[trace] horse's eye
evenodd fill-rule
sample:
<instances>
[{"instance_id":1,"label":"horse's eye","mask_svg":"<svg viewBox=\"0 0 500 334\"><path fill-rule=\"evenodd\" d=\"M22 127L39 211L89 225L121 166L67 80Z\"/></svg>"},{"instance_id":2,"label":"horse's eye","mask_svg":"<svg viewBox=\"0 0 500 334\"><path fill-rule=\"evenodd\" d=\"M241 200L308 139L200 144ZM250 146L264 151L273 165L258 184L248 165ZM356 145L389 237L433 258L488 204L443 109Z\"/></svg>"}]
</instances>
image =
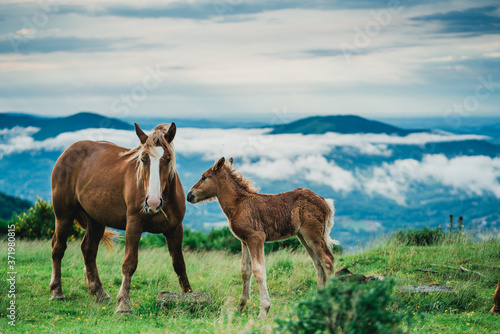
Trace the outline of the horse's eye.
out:
<instances>
[{"instance_id":1,"label":"horse's eye","mask_svg":"<svg viewBox=\"0 0 500 334\"><path fill-rule=\"evenodd\" d=\"M170 163L171 159L171 157L169 157L165 159L165 164L169 165L168 164Z\"/></svg>"},{"instance_id":2,"label":"horse's eye","mask_svg":"<svg viewBox=\"0 0 500 334\"><path fill-rule=\"evenodd\" d=\"M146 164L147 160L145 156L141 158L142 163Z\"/></svg>"},{"instance_id":3,"label":"horse's eye","mask_svg":"<svg viewBox=\"0 0 500 334\"><path fill-rule=\"evenodd\" d=\"M206 180L206 176L203 175L201 178L203 181Z\"/></svg>"}]
</instances>

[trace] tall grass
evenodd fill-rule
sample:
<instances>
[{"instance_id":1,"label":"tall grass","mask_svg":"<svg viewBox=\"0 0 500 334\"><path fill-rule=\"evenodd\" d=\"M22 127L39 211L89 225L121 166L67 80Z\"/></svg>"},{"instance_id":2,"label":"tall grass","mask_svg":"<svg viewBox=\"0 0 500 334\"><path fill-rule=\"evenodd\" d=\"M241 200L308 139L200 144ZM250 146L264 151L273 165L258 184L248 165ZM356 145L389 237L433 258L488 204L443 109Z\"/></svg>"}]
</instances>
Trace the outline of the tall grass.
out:
<instances>
[{"instance_id":1,"label":"tall grass","mask_svg":"<svg viewBox=\"0 0 500 334\"><path fill-rule=\"evenodd\" d=\"M271 332L277 327L276 319L290 319L295 305L300 301L316 296L316 274L311 261L302 246L296 250L282 249L266 256L267 276L272 305L268 320L256 320L259 309L259 300L256 283L252 283L251 301L242 314L236 311L237 299L241 292L240 255L225 251L192 251L186 248L185 255L188 275L195 291L210 293L213 302L203 307L195 308L181 304L167 309L155 307L155 296L162 291L179 292L179 287L166 247L140 247L139 266L132 280L131 299L134 312L129 316L114 315L116 303L96 304L88 294L83 277L83 261L78 242L70 242L63 261L63 288L67 298L66 302L49 302L48 286L51 273L51 248L49 240L41 241L18 241L16 245L17 294L18 316L16 331L32 333L166 333L216 333ZM456 294L435 293L417 294L395 290L394 301L390 303L388 309L396 314L409 313L414 317L414 326L401 328L412 333L464 333L493 332L499 328L499 318L488 312L492 305L492 296L500 273L498 255L500 244L494 235L482 242L473 236L456 234L452 238L427 246L417 246L388 239L374 248L360 253L336 255L335 268L346 266L355 274L378 275L394 278L398 285L444 284L457 290ZM106 256L106 252L100 251L97 260L103 286L115 299L121 283L121 266L125 250L120 244L112 255ZM4 311L7 300L6 270L0 276L0 333L11 332ZM457 267L461 266L483 273L486 278L474 273L434 266L430 264ZM0 252L0 263L6 263L6 251ZM416 269L435 270L439 273L420 272ZM6 241L0 241L0 249L6 250Z\"/></svg>"}]
</instances>

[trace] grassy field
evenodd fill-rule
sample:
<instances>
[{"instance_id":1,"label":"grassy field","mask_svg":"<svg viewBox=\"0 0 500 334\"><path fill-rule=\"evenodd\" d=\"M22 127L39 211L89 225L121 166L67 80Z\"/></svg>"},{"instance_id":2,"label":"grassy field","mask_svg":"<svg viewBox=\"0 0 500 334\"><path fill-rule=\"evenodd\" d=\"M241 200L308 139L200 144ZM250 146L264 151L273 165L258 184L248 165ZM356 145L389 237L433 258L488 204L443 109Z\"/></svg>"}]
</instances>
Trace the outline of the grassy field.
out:
<instances>
[{"instance_id":1,"label":"grassy field","mask_svg":"<svg viewBox=\"0 0 500 334\"><path fill-rule=\"evenodd\" d=\"M48 288L51 272L50 241L18 241L16 245L17 297L17 316L15 328L8 325L6 315L8 285L6 279L6 270L2 269L0 285L0 332L41 333L209 333L272 332L276 326L275 318L288 318L295 302L313 295L316 289L316 275L310 259L302 248L296 251L281 250L266 256L268 285L273 306L267 319L257 320L259 300L255 280L252 286L252 299L243 314L236 311L237 299L241 293L240 256L220 251L200 252L185 252L189 278L195 291L211 293L213 300L210 304L197 308L181 305L165 309L155 307L155 297L161 291L179 292L179 287L167 250L163 248L144 248L140 250L139 267L132 280L131 300L135 312L129 315L118 315L114 313L116 306L115 299L121 283L121 266L124 250L121 246L108 256L102 249L97 259L103 285L114 301L110 303L98 304L88 295L83 276L83 261L78 242L70 243L63 262L63 288L67 302L49 302ZM403 246L393 242L379 241L379 245L361 253L336 255L336 269L346 265L355 274L392 276L401 285L432 284L445 284L459 291L455 294L412 294L396 292L396 300L391 307L394 312L410 312L414 321L408 332L415 333L500 333L500 316L488 313L492 305L492 297L500 272L498 255L500 242L492 240L479 243L460 237L438 246ZM466 267L483 273L486 277L442 267L435 267L430 264ZM1 264L7 269L7 243L0 240ZM415 269L438 270L439 274L419 272Z\"/></svg>"}]
</instances>

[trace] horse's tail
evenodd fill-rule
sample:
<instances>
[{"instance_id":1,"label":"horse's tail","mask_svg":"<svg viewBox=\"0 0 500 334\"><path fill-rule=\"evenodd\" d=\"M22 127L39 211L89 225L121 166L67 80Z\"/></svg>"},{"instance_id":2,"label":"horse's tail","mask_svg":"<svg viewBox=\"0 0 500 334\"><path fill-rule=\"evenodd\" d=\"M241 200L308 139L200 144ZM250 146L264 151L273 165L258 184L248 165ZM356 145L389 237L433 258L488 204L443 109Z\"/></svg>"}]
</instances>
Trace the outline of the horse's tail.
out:
<instances>
[{"instance_id":1,"label":"horse's tail","mask_svg":"<svg viewBox=\"0 0 500 334\"><path fill-rule=\"evenodd\" d=\"M119 233L116 232L111 230L106 229L104 232L103 236L100 241L104 244L107 249L107 254L108 254L112 253L114 248L117 244L113 240L118 237ZM86 230L87 226L87 223L85 218L80 220L82 221L81 222L75 219L74 221L77 226L84 230Z\"/></svg>"},{"instance_id":2,"label":"horse's tail","mask_svg":"<svg viewBox=\"0 0 500 334\"><path fill-rule=\"evenodd\" d=\"M339 241L331 238L330 235L331 230L334 224L334 216L335 212L334 201L333 199L325 199L326 202L328 206L329 210L325 224L325 235L324 235L326 243L330 248L333 244L338 245Z\"/></svg>"}]
</instances>

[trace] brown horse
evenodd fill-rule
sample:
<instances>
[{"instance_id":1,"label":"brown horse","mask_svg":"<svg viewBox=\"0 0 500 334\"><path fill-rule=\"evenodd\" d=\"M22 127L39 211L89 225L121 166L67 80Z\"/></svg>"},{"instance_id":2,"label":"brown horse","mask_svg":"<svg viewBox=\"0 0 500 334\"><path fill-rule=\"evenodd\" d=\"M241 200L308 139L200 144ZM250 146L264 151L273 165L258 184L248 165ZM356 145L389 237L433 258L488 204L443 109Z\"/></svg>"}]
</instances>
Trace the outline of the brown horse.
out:
<instances>
[{"instance_id":1,"label":"brown horse","mask_svg":"<svg viewBox=\"0 0 500 334\"><path fill-rule=\"evenodd\" d=\"M334 257L329 247L334 241L329 236L333 223L334 208L332 200L325 199L310 190L301 188L275 195L259 194L250 181L245 179L232 166L232 157L227 164L222 157L215 165L202 174L201 178L190 190L186 199L193 204L201 201L217 198L222 209L228 219L230 228L235 237L241 241L242 247L242 257L241 270L243 282L243 288L239 303L240 312L249 299L251 277L253 273L260 289L260 312L259 317L265 317L271 305L266 284L266 273L264 263L264 242L287 239L296 235L312 259L317 272L318 287L323 287L332 273L334 264Z\"/></svg>"},{"instance_id":2,"label":"brown horse","mask_svg":"<svg viewBox=\"0 0 500 334\"><path fill-rule=\"evenodd\" d=\"M176 132L176 126L173 122L169 128L166 124L158 125L148 137L135 123L136 132L141 144L133 149L128 149L106 142L80 141L69 147L60 157L56 163L52 174L52 197L56 223L55 231L52 240L52 255L53 263L50 287L51 299L64 301L61 282L61 261L64 255L68 234L74 221L86 230L81 246L85 264L84 275L91 295L95 296L97 301L111 300L103 288L97 271L96 258L99 243L101 239L107 246L111 246L113 232L105 230L105 226L125 230L125 254L122 270L123 278L121 287L117 297L118 305L116 312L131 312L129 291L132 277L137 267L139 240L143 232L161 233L165 236L171 258L183 292L190 292L191 288L186 273L182 251L183 227L182 222L185 212L185 202L184 191L175 168L175 156L172 142Z\"/></svg>"}]
</instances>

